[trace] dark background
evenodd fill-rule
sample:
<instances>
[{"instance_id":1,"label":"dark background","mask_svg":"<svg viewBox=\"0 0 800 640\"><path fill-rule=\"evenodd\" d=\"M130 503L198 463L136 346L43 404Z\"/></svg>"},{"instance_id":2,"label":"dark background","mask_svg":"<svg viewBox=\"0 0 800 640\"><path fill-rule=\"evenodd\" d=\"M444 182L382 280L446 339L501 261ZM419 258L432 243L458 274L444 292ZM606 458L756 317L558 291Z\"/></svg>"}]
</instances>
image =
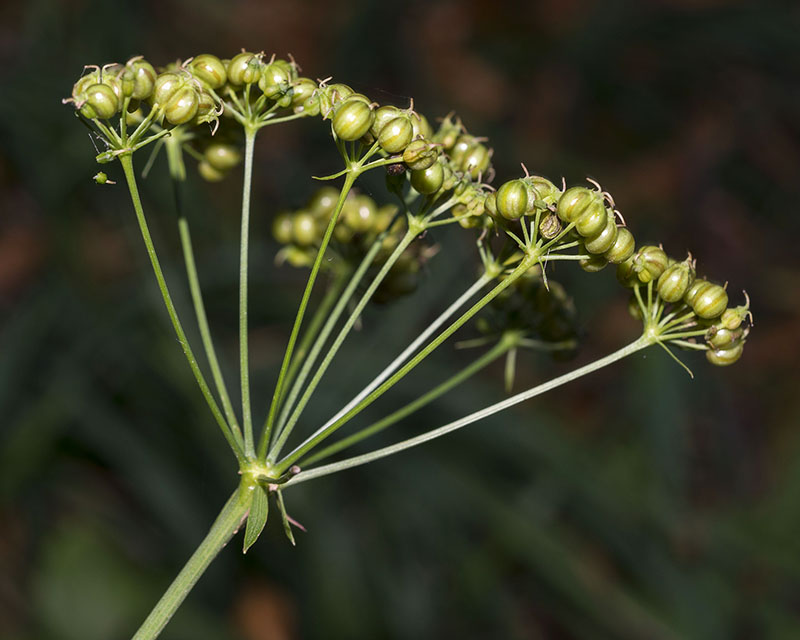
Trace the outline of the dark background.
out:
<instances>
[{"instance_id":1,"label":"dark background","mask_svg":"<svg viewBox=\"0 0 800 640\"><path fill-rule=\"evenodd\" d=\"M333 76L381 102L414 103L431 118L455 109L473 134L490 136L499 182L519 174L518 162L548 177L576 183L590 174L612 193L639 241L661 242L675 256L691 249L702 273L750 293L757 325L737 366L719 370L688 354L695 379L653 350L428 446L286 492L289 510L310 529L291 549L273 517L257 546L242 558L238 538L222 553L165 632L164 639L401 638L800 638L800 434L797 234L800 228L800 7L796 2L551 0L534 2L122 2L30 0L0 7L0 638L102 640L128 637L190 554L235 483L235 467L198 393L161 307L124 186L95 186L94 152L84 130L61 103L85 64L120 61L140 52L157 64L207 51L228 57L243 47L295 56L309 77ZM259 138L255 176L251 290L253 393L258 417L265 408L306 272L274 266L269 221L278 208L300 205L314 186L308 176L337 168L326 127L317 120L277 127ZM363 330L349 340L303 421L308 430L343 403L469 281L476 261L468 234L450 232L416 296L366 313ZM224 183L208 186L192 175L188 202L210 320L231 381L235 379L239 182L239 170ZM559 266L556 272L577 301L585 343L575 363L587 362L633 339L637 330L610 269L593 276ZM178 304L197 350L164 164L144 185L145 204ZM490 369L377 440L387 442L451 420L502 397L502 366ZM466 364L471 356L445 347L367 416L378 417ZM527 354L520 361L517 390L567 370L544 357Z\"/></svg>"}]
</instances>

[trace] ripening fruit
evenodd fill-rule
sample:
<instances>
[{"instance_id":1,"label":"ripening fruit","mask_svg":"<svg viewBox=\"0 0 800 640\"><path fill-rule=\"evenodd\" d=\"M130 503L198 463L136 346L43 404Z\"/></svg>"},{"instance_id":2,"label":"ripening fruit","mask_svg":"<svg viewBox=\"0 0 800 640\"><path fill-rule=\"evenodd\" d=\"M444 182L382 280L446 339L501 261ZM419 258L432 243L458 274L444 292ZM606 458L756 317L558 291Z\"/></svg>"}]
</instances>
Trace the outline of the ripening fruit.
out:
<instances>
[{"instance_id":1,"label":"ripening fruit","mask_svg":"<svg viewBox=\"0 0 800 640\"><path fill-rule=\"evenodd\" d=\"M342 213L342 219L345 224L356 233L364 233L371 230L375 221L377 209L374 201L369 197L362 195L358 195L346 200Z\"/></svg>"},{"instance_id":2,"label":"ripening fruit","mask_svg":"<svg viewBox=\"0 0 800 640\"><path fill-rule=\"evenodd\" d=\"M200 124L217 120L217 105L213 97L206 90L198 91L198 110L196 116L196 124Z\"/></svg>"},{"instance_id":3,"label":"ripening fruit","mask_svg":"<svg viewBox=\"0 0 800 640\"><path fill-rule=\"evenodd\" d=\"M540 234L546 239L550 240L558 236L562 229L562 225L560 220L556 214L548 214L540 221L539 230Z\"/></svg>"},{"instance_id":4,"label":"ripening fruit","mask_svg":"<svg viewBox=\"0 0 800 640\"><path fill-rule=\"evenodd\" d=\"M378 108L375 112L375 117L370 132L377 139L385 125L395 118L402 116L404 112L395 106L389 105L385 105Z\"/></svg>"},{"instance_id":5,"label":"ripening fruit","mask_svg":"<svg viewBox=\"0 0 800 640\"><path fill-rule=\"evenodd\" d=\"M693 306L694 301L701 292L704 289L711 284L707 280L701 279L695 279L688 289L684 296L684 301L688 306Z\"/></svg>"},{"instance_id":6,"label":"ripening fruit","mask_svg":"<svg viewBox=\"0 0 800 640\"><path fill-rule=\"evenodd\" d=\"M440 143L445 150L449 151L455 145L456 141L463 131L459 121L454 123L451 118L452 114L445 117L442 121L438 129L432 138L435 142Z\"/></svg>"},{"instance_id":7,"label":"ripening fruit","mask_svg":"<svg viewBox=\"0 0 800 640\"><path fill-rule=\"evenodd\" d=\"M528 207L526 215L534 215L538 209L555 206L562 194L560 190L549 180L540 176L532 176L525 179L528 189Z\"/></svg>"},{"instance_id":8,"label":"ripening fruit","mask_svg":"<svg viewBox=\"0 0 800 640\"><path fill-rule=\"evenodd\" d=\"M292 235L294 242L301 247L313 245L318 239L318 229L316 219L309 213L304 211L300 211L294 214L292 222L293 226L292 231Z\"/></svg>"},{"instance_id":9,"label":"ripening fruit","mask_svg":"<svg viewBox=\"0 0 800 640\"><path fill-rule=\"evenodd\" d=\"M327 221L336 207L339 196L339 191L333 187L326 186L318 190L312 197L306 209L316 217Z\"/></svg>"},{"instance_id":10,"label":"ripening fruit","mask_svg":"<svg viewBox=\"0 0 800 640\"><path fill-rule=\"evenodd\" d=\"M391 119L381 130L378 137L378 141L382 149L391 154L400 153L406 148L413 138L413 128L410 120L406 114L405 115Z\"/></svg>"},{"instance_id":11,"label":"ripening fruit","mask_svg":"<svg viewBox=\"0 0 800 640\"><path fill-rule=\"evenodd\" d=\"M743 345L741 342L728 349L721 349L715 350L711 349L706 352L706 359L712 364L718 366L727 366L733 364L741 357L743 350Z\"/></svg>"},{"instance_id":12,"label":"ripening fruit","mask_svg":"<svg viewBox=\"0 0 800 640\"><path fill-rule=\"evenodd\" d=\"M557 209L557 213L561 220L567 223L575 222L580 218L591 213L596 209L601 210L605 215L605 205L603 196L599 193L591 190L585 187L571 187L565 191L558 201Z\"/></svg>"},{"instance_id":13,"label":"ripening fruit","mask_svg":"<svg viewBox=\"0 0 800 640\"><path fill-rule=\"evenodd\" d=\"M282 212L275 216L272 225L272 234L275 240L281 244L289 244L293 238L293 231L294 227L292 214L288 212Z\"/></svg>"},{"instance_id":14,"label":"ripening fruit","mask_svg":"<svg viewBox=\"0 0 800 640\"><path fill-rule=\"evenodd\" d=\"M164 106L164 113L167 121L174 125L183 124L193 119L197 113L199 108L199 97L196 89L192 86L185 86L174 93Z\"/></svg>"},{"instance_id":15,"label":"ripening fruit","mask_svg":"<svg viewBox=\"0 0 800 640\"><path fill-rule=\"evenodd\" d=\"M461 171L469 175L472 179L476 179L489 168L491 157L491 151L484 145L480 143L475 143L468 146L464 153L461 156L457 164L457 168Z\"/></svg>"},{"instance_id":16,"label":"ripening fruit","mask_svg":"<svg viewBox=\"0 0 800 640\"><path fill-rule=\"evenodd\" d=\"M503 183L496 193L496 207L499 214L503 217L510 220L514 220L518 219L524 215L528 206L528 187L522 179L518 179Z\"/></svg>"},{"instance_id":17,"label":"ripening fruit","mask_svg":"<svg viewBox=\"0 0 800 640\"><path fill-rule=\"evenodd\" d=\"M239 164L241 160L241 153L235 146L223 143L212 143L205 148L204 157L206 162L219 171L227 171L233 168Z\"/></svg>"},{"instance_id":18,"label":"ripening fruit","mask_svg":"<svg viewBox=\"0 0 800 640\"><path fill-rule=\"evenodd\" d=\"M729 349L733 345L740 340L744 333L741 329L732 330L717 326L712 326L706 334L706 340L713 349Z\"/></svg>"},{"instance_id":19,"label":"ripening fruit","mask_svg":"<svg viewBox=\"0 0 800 640\"><path fill-rule=\"evenodd\" d=\"M292 86L292 91L291 106L295 112L306 111L305 104L314 94L317 89L317 85L312 79L303 77L296 80Z\"/></svg>"},{"instance_id":20,"label":"ripening fruit","mask_svg":"<svg viewBox=\"0 0 800 640\"><path fill-rule=\"evenodd\" d=\"M354 93L353 89L347 85L339 83L319 87L318 95L319 103L319 107L324 119L330 118L333 114L336 106L343 102Z\"/></svg>"},{"instance_id":21,"label":"ripening fruit","mask_svg":"<svg viewBox=\"0 0 800 640\"><path fill-rule=\"evenodd\" d=\"M704 319L715 318L724 312L728 303L728 297L727 293L723 287L715 284L710 284L699 291L691 304L695 314Z\"/></svg>"},{"instance_id":22,"label":"ripening fruit","mask_svg":"<svg viewBox=\"0 0 800 640\"><path fill-rule=\"evenodd\" d=\"M202 160L198 165L198 172L203 179L209 182L218 182L224 179L225 175L225 172L218 169L213 166L206 160Z\"/></svg>"},{"instance_id":23,"label":"ripening fruit","mask_svg":"<svg viewBox=\"0 0 800 640\"><path fill-rule=\"evenodd\" d=\"M613 244L603 255L610 263L619 264L624 262L633 255L635 248L635 241L631 232L626 227L619 227L617 230L617 235Z\"/></svg>"},{"instance_id":24,"label":"ripening fruit","mask_svg":"<svg viewBox=\"0 0 800 640\"><path fill-rule=\"evenodd\" d=\"M157 76L156 71L150 63L141 58L134 59L127 61L122 78L123 90L125 94L136 100L147 100L152 94Z\"/></svg>"},{"instance_id":25,"label":"ripening fruit","mask_svg":"<svg viewBox=\"0 0 800 640\"><path fill-rule=\"evenodd\" d=\"M298 268L309 267L314 263L314 253L307 248L303 248L293 245L289 245L282 250L276 257L277 262L286 262L291 266Z\"/></svg>"},{"instance_id":26,"label":"ripening fruit","mask_svg":"<svg viewBox=\"0 0 800 640\"><path fill-rule=\"evenodd\" d=\"M639 248L634 258L635 270L640 281L645 284L660 277L667 267L670 259L660 247L650 245L646 245Z\"/></svg>"},{"instance_id":27,"label":"ripening fruit","mask_svg":"<svg viewBox=\"0 0 800 640\"><path fill-rule=\"evenodd\" d=\"M579 215L575 222L575 228L582 237L589 238L593 238L602 232L606 226L609 218L606 208L603 206L588 206L583 214Z\"/></svg>"},{"instance_id":28,"label":"ripening fruit","mask_svg":"<svg viewBox=\"0 0 800 640\"><path fill-rule=\"evenodd\" d=\"M603 254L612 247L616 239L618 233L618 229L614 215L607 215L606 223L601 231L597 235L585 240L584 245L587 251L593 254Z\"/></svg>"},{"instance_id":29,"label":"ripening fruit","mask_svg":"<svg viewBox=\"0 0 800 640\"><path fill-rule=\"evenodd\" d=\"M585 272L592 273L600 271L608 264L608 260L604 256L596 255L586 259L579 260L579 265Z\"/></svg>"},{"instance_id":30,"label":"ripening fruit","mask_svg":"<svg viewBox=\"0 0 800 640\"><path fill-rule=\"evenodd\" d=\"M496 192L489 192L486 197L484 203L485 210L492 216L496 216L498 214L496 204Z\"/></svg>"},{"instance_id":31,"label":"ripening fruit","mask_svg":"<svg viewBox=\"0 0 800 640\"><path fill-rule=\"evenodd\" d=\"M208 87L212 89L217 89L223 86L227 81L227 73L222 62L218 57L211 54L201 54L193 58L189 66L193 76Z\"/></svg>"},{"instance_id":32,"label":"ripening fruit","mask_svg":"<svg viewBox=\"0 0 800 640\"><path fill-rule=\"evenodd\" d=\"M413 111L410 115L413 129L413 138L421 137L427 139L431 139L434 133L427 119L424 115Z\"/></svg>"},{"instance_id":33,"label":"ripening fruit","mask_svg":"<svg viewBox=\"0 0 800 640\"><path fill-rule=\"evenodd\" d=\"M186 83L185 77L171 72L167 72L159 75L156 79L152 95L154 104L165 105Z\"/></svg>"},{"instance_id":34,"label":"ripening fruit","mask_svg":"<svg viewBox=\"0 0 800 640\"><path fill-rule=\"evenodd\" d=\"M266 97L272 99L276 99L287 91L292 80L290 67L287 68L283 61L277 60L272 63L263 67L258 82L259 87Z\"/></svg>"},{"instance_id":35,"label":"ripening fruit","mask_svg":"<svg viewBox=\"0 0 800 640\"><path fill-rule=\"evenodd\" d=\"M658 295L666 302L673 303L681 300L694 280L695 272L688 260L672 265L665 270L658 279L657 284Z\"/></svg>"},{"instance_id":36,"label":"ripening fruit","mask_svg":"<svg viewBox=\"0 0 800 640\"><path fill-rule=\"evenodd\" d=\"M426 169L419 171L411 171L411 186L418 192L423 195L430 195L439 191L443 184L445 171L441 163L437 162Z\"/></svg>"},{"instance_id":37,"label":"ripening fruit","mask_svg":"<svg viewBox=\"0 0 800 640\"><path fill-rule=\"evenodd\" d=\"M95 83L86 88L84 101L80 108L80 113L84 116L90 119L105 119L110 118L116 114L119 108L119 102L117 97L112 88L106 84Z\"/></svg>"},{"instance_id":38,"label":"ripening fruit","mask_svg":"<svg viewBox=\"0 0 800 640\"><path fill-rule=\"evenodd\" d=\"M616 272L616 277L620 284L627 288L632 288L637 286L640 284L635 270L636 264L635 266L634 256L631 256L624 261L618 264Z\"/></svg>"},{"instance_id":39,"label":"ripening fruit","mask_svg":"<svg viewBox=\"0 0 800 640\"><path fill-rule=\"evenodd\" d=\"M260 79L261 71L263 64L260 57L250 52L242 52L233 57L227 67L227 79L230 84L234 86L240 86L257 82Z\"/></svg>"},{"instance_id":40,"label":"ripening fruit","mask_svg":"<svg viewBox=\"0 0 800 640\"><path fill-rule=\"evenodd\" d=\"M357 98L350 97L336 109L335 114L332 120L332 127L337 137L344 141L354 141L359 139L369 131L374 118L374 113L368 104Z\"/></svg>"},{"instance_id":41,"label":"ripening fruit","mask_svg":"<svg viewBox=\"0 0 800 640\"><path fill-rule=\"evenodd\" d=\"M439 146L428 142L423 138L419 138L412 141L406 148L403 153L403 161L411 171L417 171L427 169L435 163L439 153Z\"/></svg>"}]
</instances>

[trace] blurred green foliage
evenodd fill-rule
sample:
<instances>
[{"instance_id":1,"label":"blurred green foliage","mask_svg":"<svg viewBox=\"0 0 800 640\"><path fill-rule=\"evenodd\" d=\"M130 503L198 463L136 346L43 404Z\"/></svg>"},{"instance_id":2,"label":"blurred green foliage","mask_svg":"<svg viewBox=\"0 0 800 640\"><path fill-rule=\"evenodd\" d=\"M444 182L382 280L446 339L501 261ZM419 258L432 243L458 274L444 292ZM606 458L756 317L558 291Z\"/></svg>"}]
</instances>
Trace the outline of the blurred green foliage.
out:
<instances>
[{"instance_id":1,"label":"blurred green foliage","mask_svg":"<svg viewBox=\"0 0 800 640\"><path fill-rule=\"evenodd\" d=\"M287 491L289 512L309 528L290 549L276 519L246 558L233 545L220 556L164 634L163 638L373 638L800 638L800 433L797 239L800 228L800 9L794 2L716 0L480 2L180 2L158 3L37 0L0 7L0 487L0 639L120 639L129 635L201 538L233 485L234 466L212 424L159 304L124 189L94 185L93 151L85 132L60 103L84 64L112 62L140 53L160 62L209 50L222 56L243 47L293 53L311 77L332 75L382 102L414 100L430 116L456 109L472 133L490 136L500 180L516 175L518 161L552 178L593 176L613 195L638 238L660 241L674 254L690 248L708 274L749 290L757 321L743 361L729 370L710 370L701 358L689 358L695 381L654 351L419 450ZM337 163L324 127L294 123L263 137L257 150L251 313L255 408L263 413L305 273L274 266L268 220L279 208L301 204L312 187L309 177ZM475 256L469 241L449 236L414 298L369 311L307 413L307 429L329 416L402 347L453 292L466 285ZM193 177L189 208L210 321L234 381L238 185L235 178L209 188ZM637 331L611 273L591 277L558 267L582 313L586 345L580 361L616 348ZM502 397L502 369L494 368L377 439L381 443L437 425ZM146 204L186 326L193 327L167 182L157 170L144 184ZM450 374L470 356L445 348L385 401L365 411L364 424ZM531 356L521 361L518 389L567 369Z\"/></svg>"}]
</instances>

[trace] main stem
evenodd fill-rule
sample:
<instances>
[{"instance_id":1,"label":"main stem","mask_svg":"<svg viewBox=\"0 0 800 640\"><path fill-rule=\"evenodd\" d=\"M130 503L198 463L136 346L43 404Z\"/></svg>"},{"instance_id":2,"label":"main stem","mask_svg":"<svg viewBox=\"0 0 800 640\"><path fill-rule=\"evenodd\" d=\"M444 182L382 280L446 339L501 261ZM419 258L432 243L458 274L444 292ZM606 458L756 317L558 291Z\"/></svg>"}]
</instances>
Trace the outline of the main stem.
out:
<instances>
[{"instance_id":1,"label":"main stem","mask_svg":"<svg viewBox=\"0 0 800 640\"><path fill-rule=\"evenodd\" d=\"M254 144L257 128L245 126L245 157L241 221L240 262L239 313L240 374L245 454L249 459L255 456L250 396L248 349L248 258L250 202Z\"/></svg>"},{"instance_id":2,"label":"main stem","mask_svg":"<svg viewBox=\"0 0 800 640\"><path fill-rule=\"evenodd\" d=\"M251 494L238 488L226 503L206 536L134 635L132 640L154 640L159 635L203 573L220 551L235 534L247 513L250 506Z\"/></svg>"},{"instance_id":3,"label":"main stem","mask_svg":"<svg viewBox=\"0 0 800 640\"><path fill-rule=\"evenodd\" d=\"M362 465L416 446L445 435L527 400L607 366L653 344L658 341L651 337L642 336L632 343L598 360L485 408L460 419L416 437L365 454L313 469L301 472L284 485L285 487Z\"/></svg>"},{"instance_id":4,"label":"main stem","mask_svg":"<svg viewBox=\"0 0 800 640\"><path fill-rule=\"evenodd\" d=\"M241 466L245 463L244 453L225 420L208 386L204 376L198 365L182 326L167 286L145 217L136 181L132 158L129 154L124 154L118 157L123 168L143 240L167 311L182 349L203 395L213 415Z\"/></svg>"}]
</instances>

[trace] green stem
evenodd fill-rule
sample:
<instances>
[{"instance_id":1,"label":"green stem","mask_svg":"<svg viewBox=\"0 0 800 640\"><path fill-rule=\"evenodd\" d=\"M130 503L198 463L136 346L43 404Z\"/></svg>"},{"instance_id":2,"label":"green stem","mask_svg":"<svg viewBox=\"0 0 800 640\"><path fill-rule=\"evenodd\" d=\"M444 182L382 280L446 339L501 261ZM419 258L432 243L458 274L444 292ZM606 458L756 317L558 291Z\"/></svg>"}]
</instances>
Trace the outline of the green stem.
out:
<instances>
[{"instance_id":1,"label":"green stem","mask_svg":"<svg viewBox=\"0 0 800 640\"><path fill-rule=\"evenodd\" d=\"M372 264L382 245L382 237L378 237L362 260L326 321L301 369L299 376L295 381L288 398L279 417L274 435L276 441L281 435L289 414L323 347L367 271Z\"/></svg>"},{"instance_id":2,"label":"green stem","mask_svg":"<svg viewBox=\"0 0 800 640\"><path fill-rule=\"evenodd\" d=\"M352 275L350 267L343 267L334 280L313 315L308 327L301 340L293 357L287 373L286 380L283 386L284 390L279 400L279 405L283 406L287 389L294 381L300 367L323 326L324 321L329 317L331 310L339 299L346 282Z\"/></svg>"},{"instance_id":3,"label":"green stem","mask_svg":"<svg viewBox=\"0 0 800 640\"><path fill-rule=\"evenodd\" d=\"M178 222L181 241L191 293L201 337L216 388L219 395L226 418L238 442L243 446L242 434L236 417L218 361L207 318L191 243L191 238L188 223L185 217L181 216Z\"/></svg>"},{"instance_id":4,"label":"green stem","mask_svg":"<svg viewBox=\"0 0 800 640\"><path fill-rule=\"evenodd\" d=\"M248 511L251 499L250 493L237 489L226 503L206 536L134 635L132 640L153 640L159 635L208 566L237 531Z\"/></svg>"},{"instance_id":5,"label":"green stem","mask_svg":"<svg viewBox=\"0 0 800 640\"><path fill-rule=\"evenodd\" d=\"M181 324L169 292L155 249L144 214L134 172L132 158L129 154L125 154L118 157L124 171L143 240L167 311L180 344L203 395L212 413L241 466L245 463L244 454L224 418L214 398L198 365Z\"/></svg>"},{"instance_id":6,"label":"green stem","mask_svg":"<svg viewBox=\"0 0 800 640\"><path fill-rule=\"evenodd\" d=\"M398 371L355 406L330 425L319 429L285 457L277 466L280 473L284 471L344 424L377 399L413 369L478 312L504 290L512 284L537 262L540 258L539 254L535 252L527 255L513 271L440 334Z\"/></svg>"},{"instance_id":7,"label":"green stem","mask_svg":"<svg viewBox=\"0 0 800 640\"><path fill-rule=\"evenodd\" d=\"M503 336L494 347L478 358L458 373L412 402L399 409L382 419L348 437L330 445L302 461L300 466L306 466L317 462L357 443L368 437L373 435L396 423L420 409L457 386L488 365L496 360L518 344L521 335L517 333L510 333Z\"/></svg>"},{"instance_id":8,"label":"green stem","mask_svg":"<svg viewBox=\"0 0 800 640\"><path fill-rule=\"evenodd\" d=\"M534 252L527 255L508 276L504 279L493 289L474 304L454 322L435 338L421 351L410 360L403 367L360 402L341 417L327 427L322 427L310 436L282 460L278 466L282 473L298 460L349 420L378 399L428 356L467 322L471 318L510 286L535 264L540 260L539 254Z\"/></svg>"},{"instance_id":9,"label":"green stem","mask_svg":"<svg viewBox=\"0 0 800 640\"><path fill-rule=\"evenodd\" d=\"M335 414L322 428L327 428L358 403L378 386L399 367L457 311L479 291L487 284L493 280L493 276L485 273L474 283L454 302L441 314L388 365L383 371L346 405Z\"/></svg>"},{"instance_id":10,"label":"green stem","mask_svg":"<svg viewBox=\"0 0 800 640\"><path fill-rule=\"evenodd\" d=\"M420 231L415 225L411 227L406 232L403 238L383 265L353 310L320 364L274 445L269 454L268 461L272 462L276 460L303 411L327 369L365 307L391 268L412 241L419 235Z\"/></svg>"},{"instance_id":11,"label":"green stem","mask_svg":"<svg viewBox=\"0 0 800 640\"><path fill-rule=\"evenodd\" d=\"M604 357L564 375L558 377L473 413L465 417L416 437L358 456L306 471L301 472L285 484L283 488L365 464L384 457L397 453L445 435L541 394L609 365L655 343L655 338L642 336L632 343Z\"/></svg>"},{"instance_id":12,"label":"green stem","mask_svg":"<svg viewBox=\"0 0 800 640\"><path fill-rule=\"evenodd\" d=\"M332 213L313 265L298 309L282 363L270 406L267 421L260 440L258 449L260 459L265 454L275 420L280 397L282 395L289 364L292 358L294 348L313 287L336 223L348 194L359 174L355 171L348 171L335 208Z\"/></svg>"},{"instance_id":13,"label":"green stem","mask_svg":"<svg viewBox=\"0 0 800 640\"><path fill-rule=\"evenodd\" d=\"M250 202L254 145L257 129L250 127L245 127L245 159L241 219L240 264L239 311L240 373L245 454L251 459L255 454L252 421L250 395L248 349L248 265L249 229Z\"/></svg>"},{"instance_id":14,"label":"green stem","mask_svg":"<svg viewBox=\"0 0 800 640\"><path fill-rule=\"evenodd\" d=\"M178 215L178 228L190 290L201 338L212 375L229 426L241 448L243 444L242 434L220 369L208 323L193 251L188 221L184 213L181 194L181 185L187 176L183 156L183 143L192 137L184 132L184 127L174 127L171 135L165 142L169 169L173 184L176 210Z\"/></svg>"}]
</instances>

